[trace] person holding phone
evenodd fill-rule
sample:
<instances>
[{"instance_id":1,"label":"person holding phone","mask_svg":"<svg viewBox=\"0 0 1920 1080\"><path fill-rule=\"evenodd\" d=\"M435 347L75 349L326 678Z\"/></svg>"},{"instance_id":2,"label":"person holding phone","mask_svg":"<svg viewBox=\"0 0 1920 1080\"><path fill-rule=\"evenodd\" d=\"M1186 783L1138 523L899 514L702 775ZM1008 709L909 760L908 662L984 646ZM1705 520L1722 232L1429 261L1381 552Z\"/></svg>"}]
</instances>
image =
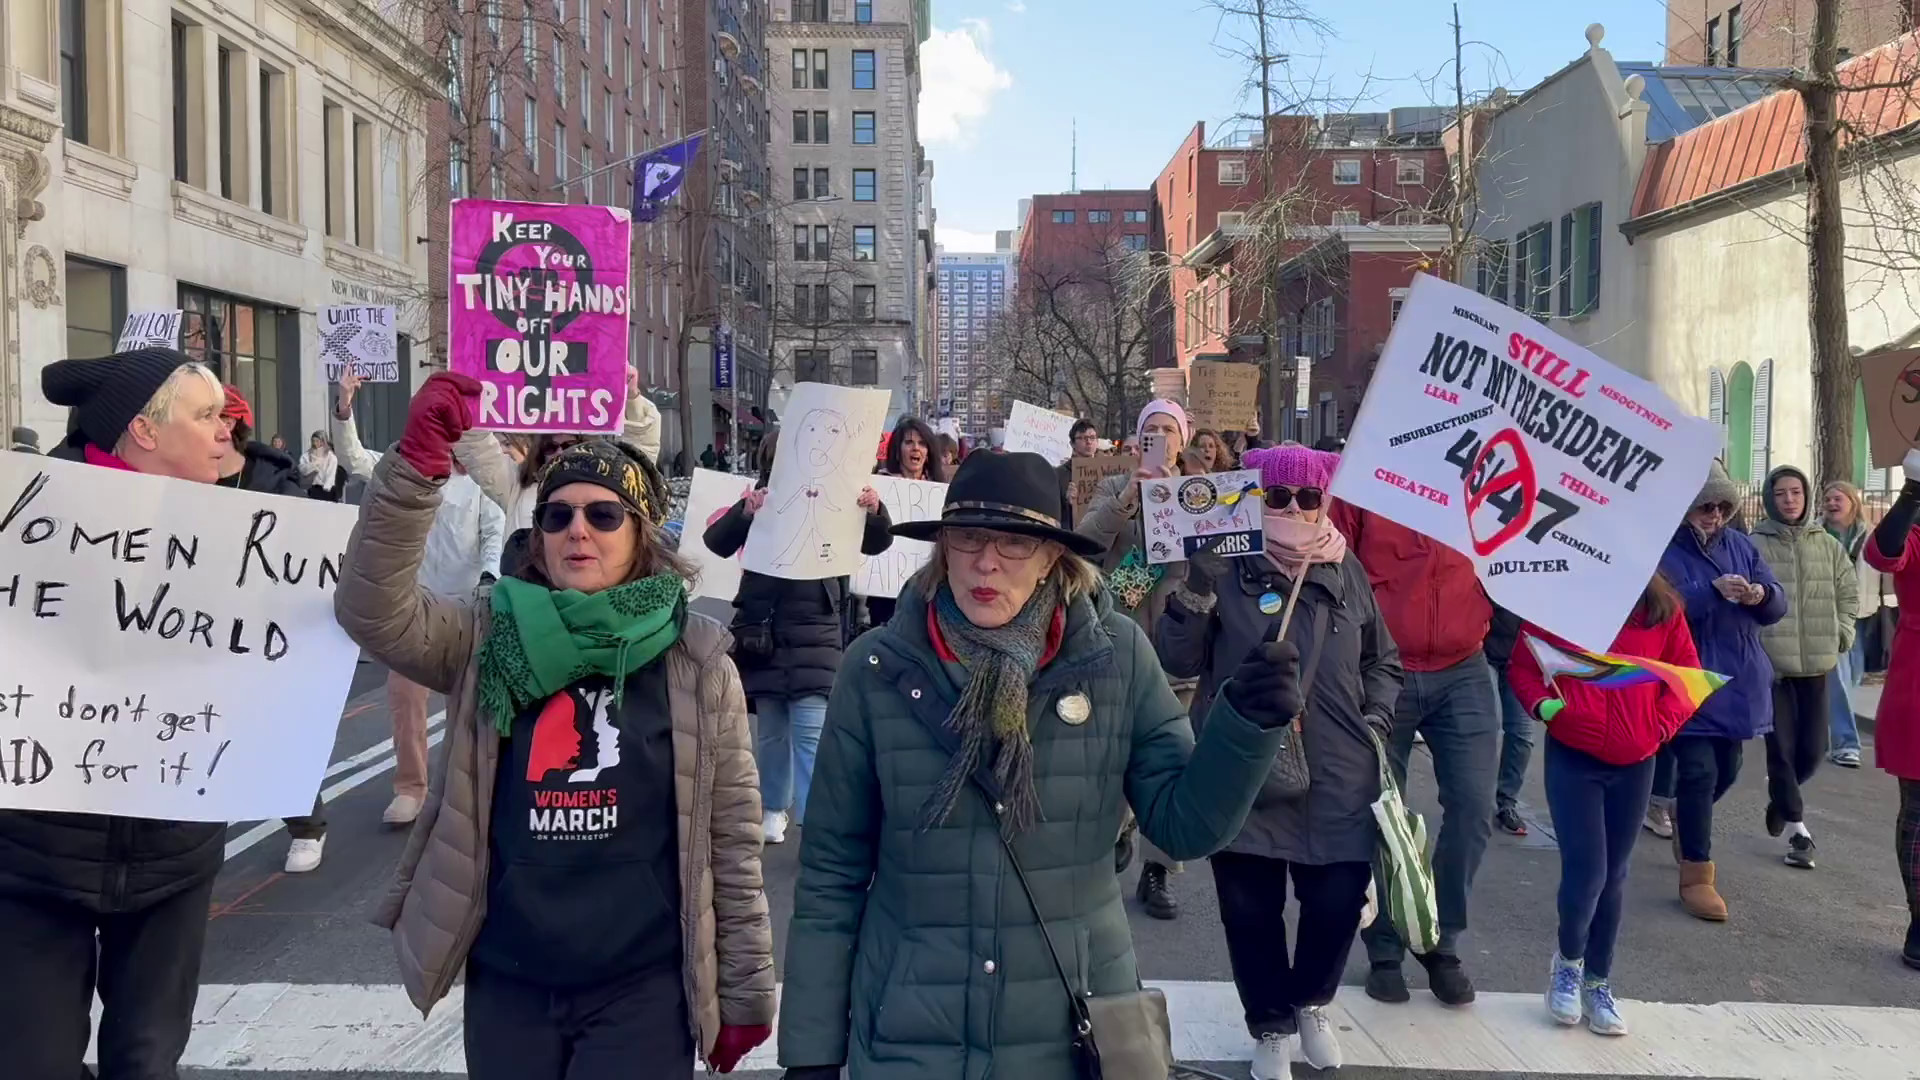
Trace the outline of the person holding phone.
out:
<instances>
[{"instance_id":1,"label":"person holding phone","mask_svg":"<svg viewBox=\"0 0 1920 1080\"><path fill-rule=\"evenodd\" d=\"M1720 462L1714 461L1700 493L1677 528L1661 559L1660 571L1683 597L1688 624L1703 668L1726 676L1730 681L1709 699L1669 744L1675 764L1674 847L1680 866L1680 898L1685 911L1702 920L1722 922L1728 918L1728 907L1717 888L1717 870L1711 856L1713 806L1737 781L1745 742L1773 730L1773 666L1761 642L1761 628L1781 621L1789 607L1786 593L1748 535L1730 527L1739 493Z\"/></svg>"}]
</instances>

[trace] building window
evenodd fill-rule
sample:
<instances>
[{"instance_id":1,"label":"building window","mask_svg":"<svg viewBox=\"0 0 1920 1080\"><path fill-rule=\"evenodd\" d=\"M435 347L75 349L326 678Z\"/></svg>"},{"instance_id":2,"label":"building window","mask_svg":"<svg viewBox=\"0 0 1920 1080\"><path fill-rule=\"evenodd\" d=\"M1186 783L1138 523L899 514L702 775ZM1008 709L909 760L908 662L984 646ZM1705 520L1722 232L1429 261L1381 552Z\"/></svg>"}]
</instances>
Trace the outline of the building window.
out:
<instances>
[{"instance_id":1,"label":"building window","mask_svg":"<svg viewBox=\"0 0 1920 1080\"><path fill-rule=\"evenodd\" d=\"M1396 226L1418 226L1426 223L1426 212L1419 209L1402 209L1395 211L1390 222Z\"/></svg>"},{"instance_id":2,"label":"building window","mask_svg":"<svg viewBox=\"0 0 1920 1080\"><path fill-rule=\"evenodd\" d=\"M260 176L260 210L271 215L286 217L290 211L289 184L286 169L286 140L284 134L286 107L285 75L263 65L259 70L258 85Z\"/></svg>"},{"instance_id":3,"label":"building window","mask_svg":"<svg viewBox=\"0 0 1920 1080\"><path fill-rule=\"evenodd\" d=\"M794 90L810 89L808 57L808 49L792 49L792 72L791 85Z\"/></svg>"},{"instance_id":4,"label":"building window","mask_svg":"<svg viewBox=\"0 0 1920 1080\"><path fill-rule=\"evenodd\" d=\"M1517 243L1521 253L1522 278L1527 312L1541 318L1549 317L1553 308L1553 266L1551 229L1546 223L1540 223L1522 234Z\"/></svg>"},{"instance_id":5,"label":"building window","mask_svg":"<svg viewBox=\"0 0 1920 1080\"><path fill-rule=\"evenodd\" d=\"M583 131L590 131L590 68L584 65L580 70L580 88L579 101L581 108L581 116Z\"/></svg>"},{"instance_id":6,"label":"building window","mask_svg":"<svg viewBox=\"0 0 1920 1080\"><path fill-rule=\"evenodd\" d=\"M89 98L87 52L87 25L86 8L95 0L60 0L59 39L63 117L66 137L78 142L88 142L88 112Z\"/></svg>"},{"instance_id":7,"label":"building window","mask_svg":"<svg viewBox=\"0 0 1920 1080\"><path fill-rule=\"evenodd\" d=\"M1130 252L1141 252L1146 250L1148 237L1143 234L1129 234L1122 237L1123 248Z\"/></svg>"},{"instance_id":8,"label":"building window","mask_svg":"<svg viewBox=\"0 0 1920 1080\"><path fill-rule=\"evenodd\" d=\"M187 184L191 178L190 129L190 114L188 88L188 73L185 25L176 20L171 23L173 135L174 180Z\"/></svg>"},{"instance_id":9,"label":"building window","mask_svg":"<svg viewBox=\"0 0 1920 1080\"><path fill-rule=\"evenodd\" d=\"M1560 264L1558 312L1562 317L1585 315L1598 309L1600 296L1600 205L1595 202L1562 216L1560 224Z\"/></svg>"},{"instance_id":10,"label":"building window","mask_svg":"<svg viewBox=\"0 0 1920 1080\"><path fill-rule=\"evenodd\" d=\"M830 113L825 110L816 110L813 114L813 120L812 143L817 144L828 144L830 140Z\"/></svg>"},{"instance_id":11,"label":"building window","mask_svg":"<svg viewBox=\"0 0 1920 1080\"><path fill-rule=\"evenodd\" d=\"M793 258L797 261L808 261L810 257L809 252L809 226L796 224L792 227L793 237Z\"/></svg>"},{"instance_id":12,"label":"building window","mask_svg":"<svg viewBox=\"0 0 1920 1080\"><path fill-rule=\"evenodd\" d=\"M1424 161L1417 158L1397 158L1396 163L1396 183L1403 186L1414 185L1423 185L1425 181Z\"/></svg>"},{"instance_id":13,"label":"building window","mask_svg":"<svg viewBox=\"0 0 1920 1080\"><path fill-rule=\"evenodd\" d=\"M823 262L828 261L830 257L831 237L831 227L827 225L814 225L813 230L813 260Z\"/></svg>"},{"instance_id":14,"label":"building window","mask_svg":"<svg viewBox=\"0 0 1920 1080\"><path fill-rule=\"evenodd\" d=\"M812 88L817 89L829 89L829 52L825 49L814 49L812 56Z\"/></svg>"},{"instance_id":15,"label":"building window","mask_svg":"<svg viewBox=\"0 0 1920 1080\"><path fill-rule=\"evenodd\" d=\"M873 7L872 0L855 0L854 7L854 22L864 24L870 24L873 20Z\"/></svg>"},{"instance_id":16,"label":"building window","mask_svg":"<svg viewBox=\"0 0 1920 1080\"><path fill-rule=\"evenodd\" d=\"M872 226L855 226L854 231L854 260L859 261L875 261L877 256L876 237L876 228Z\"/></svg>"},{"instance_id":17,"label":"building window","mask_svg":"<svg viewBox=\"0 0 1920 1080\"><path fill-rule=\"evenodd\" d=\"M876 113L857 111L853 113L852 142L856 145L874 145L876 141Z\"/></svg>"},{"instance_id":18,"label":"building window","mask_svg":"<svg viewBox=\"0 0 1920 1080\"><path fill-rule=\"evenodd\" d=\"M853 200L857 202L871 202L876 200L877 175L876 170L868 169L855 169L853 173Z\"/></svg>"},{"instance_id":19,"label":"building window","mask_svg":"<svg viewBox=\"0 0 1920 1080\"><path fill-rule=\"evenodd\" d=\"M1148 220L1148 212L1145 210L1125 210L1123 213L1123 223L1128 224L1146 224Z\"/></svg>"},{"instance_id":20,"label":"building window","mask_svg":"<svg viewBox=\"0 0 1920 1080\"><path fill-rule=\"evenodd\" d=\"M565 45L560 33L556 31L553 42L553 66L555 95L558 106L564 108L567 103L567 79L565 65Z\"/></svg>"},{"instance_id":21,"label":"building window","mask_svg":"<svg viewBox=\"0 0 1920 1080\"><path fill-rule=\"evenodd\" d=\"M1705 52L1706 64L1710 66L1720 66L1720 21L1717 17L1709 20L1706 25Z\"/></svg>"},{"instance_id":22,"label":"building window","mask_svg":"<svg viewBox=\"0 0 1920 1080\"><path fill-rule=\"evenodd\" d=\"M813 168L812 173L813 192L812 199L823 199L831 195L830 172L829 168Z\"/></svg>"},{"instance_id":23,"label":"building window","mask_svg":"<svg viewBox=\"0 0 1920 1080\"><path fill-rule=\"evenodd\" d=\"M1111 211L1102 209L1094 209L1088 211L1087 218L1087 222L1091 224L1109 224L1112 220Z\"/></svg>"},{"instance_id":24,"label":"building window","mask_svg":"<svg viewBox=\"0 0 1920 1080\"><path fill-rule=\"evenodd\" d=\"M877 295L876 286L868 284L854 286L852 290L853 298L853 318L858 321L873 322L877 316Z\"/></svg>"},{"instance_id":25,"label":"building window","mask_svg":"<svg viewBox=\"0 0 1920 1080\"><path fill-rule=\"evenodd\" d=\"M564 181L568 178L570 155L564 126L556 120L553 133L553 142L555 161L555 180Z\"/></svg>"},{"instance_id":26,"label":"building window","mask_svg":"<svg viewBox=\"0 0 1920 1080\"><path fill-rule=\"evenodd\" d=\"M286 433L282 427L282 358L289 362L288 378L297 384L298 312L181 284L178 294L183 314L181 347L190 359L207 364L224 382L235 384L253 406L257 436L263 440L275 433Z\"/></svg>"},{"instance_id":27,"label":"building window","mask_svg":"<svg viewBox=\"0 0 1920 1080\"><path fill-rule=\"evenodd\" d=\"M829 0L795 0L793 9L792 22L829 22Z\"/></svg>"},{"instance_id":28,"label":"building window","mask_svg":"<svg viewBox=\"0 0 1920 1080\"><path fill-rule=\"evenodd\" d=\"M454 139L450 141L448 155L448 181L450 198L465 198L468 194L468 177L465 144L460 140ZM331 186L329 182L327 204L331 206ZM327 175L331 177L331 170L327 169Z\"/></svg>"},{"instance_id":29,"label":"building window","mask_svg":"<svg viewBox=\"0 0 1920 1080\"><path fill-rule=\"evenodd\" d=\"M487 75L487 85L485 109L485 120L491 145L494 150L500 150L505 144L504 102L499 75L490 71Z\"/></svg>"},{"instance_id":30,"label":"building window","mask_svg":"<svg viewBox=\"0 0 1920 1080\"><path fill-rule=\"evenodd\" d=\"M810 198L809 189L809 181L810 173L807 167L794 167L793 172L793 197L797 202Z\"/></svg>"},{"instance_id":31,"label":"building window","mask_svg":"<svg viewBox=\"0 0 1920 1080\"><path fill-rule=\"evenodd\" d=\"M808 144L810 140L810 132L809 113L805 110L795 110L792 114L792 141L796 144Z\"/></svg>"},{"instance_id":32,"label":"building window","mask_svg":"<svg viewBox=\"0 0 1920 1080\"><path fill-rule=\"evenodd\" d=\"M352 215L353 221L353 244L369 248L374 247L373 224L374 173L375 158L371 123L356 118L353 122L354 174ZM497 168L493 174L499 175Z\"/></svg>"},{"instance_id":33,"label":"building window","mask_svg":"<svg viewBox=\"0 0 1920 1080\"><path fill-rule=\"evenodd\" d=\"M222 44L217 47L217 144L219 175L219 193L222 198L231 199L235 198L234 167L234 123L237 103L244 112L244 102L236 102L234 78L237 56L228 46Z\"/></svg>"},{"instance_id":34,"label":"building window","mask_svg":"<svg viewBox=\"0 0 1920 1080\"><path fill-rule=\"evenodd\" d=\"M1073 224L1076 220L1076 211L1069 209L1056 209L1051 212L1051 223L1056 224Z\"/></svg>"},{"instance_id":35,"label":"building window","mask_svg":"<svg viewBox=\"0 0 1920 1080\"><path fill-rule=\"evenodd\" d=\"M1360 213L1355 210L1333 210L1330 216L1330 223L1334 226L1358 226L1360 222Z\"/></svg>"},{"instance_id":36,"label":"building window","mask_svg":"<svg viewBox=\"0 0 1920 1080\"><path fill-rule=\"evenodd\" d=\"M123 268L69 256L65 263L66 291L66 357L98 357L113 354L117 345L119 331L126 317L125 272Z\"/></svg>"},{"instance_id":37,"label":"building window","mask_svg":"<svg viewBox=\"0 0 1920 1080\"><path fill-rule=\"evenodd\" d=\"M794 349L793 357L794 378L796 382L818 382L827 381L830 375L830 351L825 349Z\"/></svg>"},{"instance_id":38,"label":"building window","mask_svg":"<svg viewBox=\"0 0 1920 1080\"><path fill-rule=\"evenodd\" d=\"M523 111L523 132L529 169L538 177L540 168L540 159L537 120L537 100L530 96L524 100Z\"/></svg>"},{"instance_id":39,"label":"building window","mask_svg":"<svg viewBox=\"0 0 1920 1080\"><path fill-rule=\"evenodd\" d=\"M1476 291L1505 304L1507 300L1507 259L1510 245L1504 240L1490 241L1476 262Z\"/></svg>"},{"instance_id":40,"label":"building window","mask_svg":"<svg viewBox=\"0 0 1920 1080\"><path fill-rule=\"evenodd\" d=\"M1727 67L1738 67L1740 63L1739 56L1742 35L1741 4L1736 4L1728 9L1726 16L1726 51Z\"/></svg>"},{"instance_id":41,"label":"building window","mask_svg":"<svg viewBox=\"0 0 1920 1080\"><path fill-rule=\"evenodd\" d=\"M1333 160L1332 167L1332 175L1333 183L1337 185L1358 185L1361 181L1361 163L1359 159L1345 158Z\"/></svg>"},{"instance_id":42,"label":"building window","mask_svg":"<svg viewBox=\"0 0 1920 1080\"><path fill-rule=\"evenodd\" d=\"M613 55L613 48L614 40L612 31L613 27L611 13L603 11L603 63L604 73L611 78L614 70Z\"/></svg>"},{"instance_id":43,"label":"building window","mask_svg":"<svg viewBox=\"0 0 1920 1080\"><path fill-rule=\"evenodd\" d=\"M1408 289L1402 288L1394 288L1389 291L1390 309L1390 325L1397 324L1397 320L1404 304Z\"/></svg>"},{"instance_id":44,"label":"building window","mask_svg":"<svg viewBox=\"0 0 1920 1080\"><path fill-rule=\"evenodd\" d=\"M345 178L342 171L344 167L346 131L344 117L339 106L329 102L323 104L323 177L324 231L327 236L340 237L345 210L341 197ZM451 169L457 172L463 171L461 156L457 153L453 156ZM453 185L456 191L465 190L463 182Z\"/></svg>"},{"instance_id":45,"label":"building window","mask_svg":"<svg viewBox=\"0 0 1920 1080\"><path fill-rule=\"evenodd\" d=\"M1232 157L1224 157L1218 160L1218 182L1223 185L1240 186L1247 182L1247 164L1244 158Z\"/></svg>"},{"instance_id":46,"label":"building window","mask_svg":"<svg viewBox=\"0 0 1920 1080\"><path fill-rule=\"evenodd\" d=\"M857 386L873 386L878 384L878 351L869 349L856 349L851 351L851 371L850 384Z\"/></svg>"},{"instance_id":47,"label":"building window","mask_svg":"<svg viewBox=\"0 0 1920 1080\"><path fill-rule=\"evenodd\" d=\"M875 52L871 50L855 50L852 54L852 88L858 90L872 90L876 88Z\"/></svg>"}]
</instances>

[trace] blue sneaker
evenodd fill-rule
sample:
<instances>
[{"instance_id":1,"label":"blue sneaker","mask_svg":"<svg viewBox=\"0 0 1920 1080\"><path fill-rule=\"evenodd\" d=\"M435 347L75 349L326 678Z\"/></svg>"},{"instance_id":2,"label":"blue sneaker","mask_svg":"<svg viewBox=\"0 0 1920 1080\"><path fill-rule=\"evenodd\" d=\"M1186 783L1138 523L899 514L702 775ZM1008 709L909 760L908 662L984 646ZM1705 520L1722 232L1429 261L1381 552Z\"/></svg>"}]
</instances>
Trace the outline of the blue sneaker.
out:
<instances>
[{"instance_id":1,"label":"blue sneaker","mask_svg":"<svg viewBox=\"0 0 1920 1080\"><path fill-rule=\"evenodd\" d=\"M1587 979L1584 984L1582 995L1582 1008L1591 1031L1597 1034L1611 1036L1622 1036L1628 1034L1628 1026L1619 1012L1607 979Z\"/></svg>"},{"instance_id":2,"label":"blue sneaker","mask_svg":"<svg viewBox=\"0 0 1920 1080\"><path fill-rule=\"evenodd\" d=\"M1583 962L1579 960L1567 961L1556 952L1550 972L1550 981L1546 996L1547 1006L1554 1019L1562 1024L1571 1026L1580 1023L1583 1017L1581 997L1581 989L1583 974Z\"/></svg>"}]
</instances>

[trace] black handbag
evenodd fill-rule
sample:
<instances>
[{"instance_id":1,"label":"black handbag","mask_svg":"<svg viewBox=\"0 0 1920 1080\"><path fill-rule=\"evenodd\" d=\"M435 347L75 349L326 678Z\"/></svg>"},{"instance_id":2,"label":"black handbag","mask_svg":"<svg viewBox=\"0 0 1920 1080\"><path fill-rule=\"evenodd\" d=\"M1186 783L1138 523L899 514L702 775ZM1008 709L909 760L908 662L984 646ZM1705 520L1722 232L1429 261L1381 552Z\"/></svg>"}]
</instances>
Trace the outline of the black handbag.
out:
<instances>
[{"instance_id":1,"label":"black handbag","mask_svg":"<svg viewBox=\"0 0 1920 1080\"><path fill-rule=\"evenodd\" d=\"M1326 641L1328 617L1326 605L1314 604L1311 611L1313 642L1309 655L1303 659L1301 681L1301 712L1292 718L1281 747L1277 752L1255 801L1255 806L1267 806L1274 803L1303 797L1310 788L1310 777L1301 722L1306 710L1322 650Z\"/></svg>"}]
</instances>

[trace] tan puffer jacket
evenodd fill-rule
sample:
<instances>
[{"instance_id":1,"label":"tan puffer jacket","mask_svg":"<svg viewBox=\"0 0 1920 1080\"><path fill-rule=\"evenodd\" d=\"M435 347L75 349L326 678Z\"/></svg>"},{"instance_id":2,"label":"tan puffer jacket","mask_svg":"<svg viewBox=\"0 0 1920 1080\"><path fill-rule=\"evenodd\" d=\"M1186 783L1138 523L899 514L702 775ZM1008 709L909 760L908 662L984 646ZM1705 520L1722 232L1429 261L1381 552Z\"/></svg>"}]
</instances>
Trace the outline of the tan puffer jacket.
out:
<instances>
[{"instance_id":1,"label":"tan puffer jacket","mask_svg":"<svg viewBox=\"0 0 1920 1080\"><path fill-rule=\"evenodd\" d=\"M353 639L393 670L447 696L447 766L436 778L398 866L396 883L375 921L392 930L402 980L412 1002L425 1013L450 991L485 916L491 805L500 741L477 715L475 656L490 627L489 605L438 600L413 586L420 553L439 501L439 483L427 479L396 453L381 459L347 549L335 603L337 620ZM761 869L761 806L742 689L728 650L731 638L713 619L689 613L681 639L666 655L675 762L685 993L701 1054L710 1053L721 1026L771 1025L776 1010L771 928Z\"/></svg>"}]
</instances>

